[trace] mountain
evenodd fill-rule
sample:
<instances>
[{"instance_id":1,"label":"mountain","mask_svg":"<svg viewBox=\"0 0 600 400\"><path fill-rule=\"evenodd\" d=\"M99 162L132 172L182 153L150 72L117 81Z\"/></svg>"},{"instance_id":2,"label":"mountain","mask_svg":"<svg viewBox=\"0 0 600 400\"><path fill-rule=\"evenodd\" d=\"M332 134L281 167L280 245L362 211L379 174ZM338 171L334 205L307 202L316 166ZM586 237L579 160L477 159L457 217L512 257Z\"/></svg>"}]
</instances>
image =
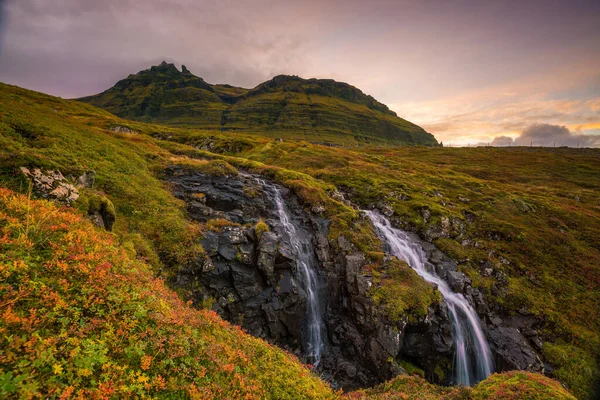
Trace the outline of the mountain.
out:
<instances>
[{"instance_id":1,"label":"mountain","mask_svg":"<svg viewBox=\"0 0 600 400\"><path fill-rule=\"evenodd\" d=\"M113 87L99 94L78 99L107 110L120 117L140 121L207 129L258 133L272 137L331 144L346 145L373 143L403 145L421 145L434 146L438 144L435 138L420 127L399 117L385 105L351 85L328 79L305 79L295 76L280 75L251 89L238 88L228 85L212 85L191 73L184 65L181 72L174 65L164 62L120 81Z\"/></svg>"}]
</instances>

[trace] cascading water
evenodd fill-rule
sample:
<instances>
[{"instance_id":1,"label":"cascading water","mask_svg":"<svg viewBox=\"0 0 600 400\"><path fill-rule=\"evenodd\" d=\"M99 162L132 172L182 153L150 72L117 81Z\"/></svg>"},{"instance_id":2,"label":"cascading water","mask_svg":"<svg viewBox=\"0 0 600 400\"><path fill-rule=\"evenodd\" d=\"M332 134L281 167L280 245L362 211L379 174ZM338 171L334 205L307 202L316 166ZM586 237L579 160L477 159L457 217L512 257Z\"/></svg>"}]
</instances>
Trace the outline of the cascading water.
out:
<instances>
[{"instance_id":1,"label":"cascading water","mask_svg":"<svg viewBox=\"0 0 600 400\"><path fill-rule=\"evenodd\" d=\"M319 290L319 281L317 273L314 267L314 262L313 248L307 236L300 233L292 221L290 212L283 199L280 188L274 185L271 185L260 179L257 179L260 184L271 191L276 205L277 213L283 229L295 254L297 274L300 281L306 294L307 306L306 323L307 321L307 357L312 364L317 367L321 360L322 353L324 349L324 341L323 341L325 330L323 321L321 300Z\"/></svg>"},{"instance_id":2,"label":"cascading water","mask_svg":"<svg viewBox=\"0 0 600 400\"><path fill-rule=\"evenodd\" d=\"M442 295L449 309L452 323L456 349L455 358L455 369L454 384L471 386L484 379L493 372L493 364L491 352L476 312L463 295L452 291L447 283L433 272L428 271L426 267L428 263L425 252L421 246L410 238L406 233L391 226L390 222L382 215L373 211L366 211L376 229L388 248L391 255L395 256L405 261L424 279L428 282L435 284Z\"/></svg>"}]
</instances>

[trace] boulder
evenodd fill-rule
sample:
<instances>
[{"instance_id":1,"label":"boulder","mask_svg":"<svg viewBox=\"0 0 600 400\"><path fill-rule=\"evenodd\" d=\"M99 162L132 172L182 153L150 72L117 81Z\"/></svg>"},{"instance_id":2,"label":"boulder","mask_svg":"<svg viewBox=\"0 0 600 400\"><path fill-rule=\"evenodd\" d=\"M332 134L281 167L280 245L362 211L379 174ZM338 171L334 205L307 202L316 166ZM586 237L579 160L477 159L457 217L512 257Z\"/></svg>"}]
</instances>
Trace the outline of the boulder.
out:
<instances>
[{"instance_id":1,"label":"boulder","mask_svg":"<svg viewBox=\"0 0 600 400\"><path fill-rule=\"evenodd\" d=\"M542 371L544 365L537 354L528 343L527 339L520 333L518 329L509 327L498 327L488 332L488 339L495 357L497 371L520 370L524 370L534 372L538 372Z\"/></svg>"},{"instance_id":2,"label":"boulder","mask_svg":"<svg viewBox=\"0 0 600 400\"><path fill-rule=\"evenodd\" d=\"M90 189L94 187L93 186L95 182L95 171L90 170L85 172L78 178L77 183L77 187Z\"/></svg>"},{"instance_id":3,"label":"boulder","mask_svg":"<svg viewBox=\"0 0 600 400\"><path fill-rule=\"evenodd\" d=\"M67 180L60 171L45 171L45 172L38 168L31 170L25 167L20 167L21 173L31 180L34 193L39 196L46 199L55 200L66 205L71 206L79 197L79 191L70 183Z\"/></svg>"},{"instance_id":4,"label":"boulder","mask_svg":"<svg viewBox=\"0 0 600 400\"><path fill-rule=\"evenodd\" d=\"M453 291L460 293L464 291L466 284L470 285L471 281L464 273L456 271L447 271L447 280L450 287Z\"/></svg>"},{"instance_id":5,"label":"boulder","mask_svg":"<svg viewBox=\"0 0 600 400\"><path fill-rule=\"evenodd\" d=\"M274 283L275 262L278 250L278 238L273 232L265 231L261 236L258 246L258 251L257 266L258 268L269 282Z\"/></svg>"}]
</instances>

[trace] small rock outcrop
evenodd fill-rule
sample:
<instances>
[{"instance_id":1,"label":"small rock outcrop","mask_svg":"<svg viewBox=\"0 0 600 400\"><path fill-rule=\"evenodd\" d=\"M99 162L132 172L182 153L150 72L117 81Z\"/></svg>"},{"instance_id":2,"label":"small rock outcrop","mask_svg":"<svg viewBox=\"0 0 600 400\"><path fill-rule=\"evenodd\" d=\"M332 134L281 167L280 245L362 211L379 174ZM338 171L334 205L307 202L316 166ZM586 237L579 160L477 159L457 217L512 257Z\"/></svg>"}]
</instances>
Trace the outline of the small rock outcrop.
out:
<instances>
[{"instance_id":1,"label":"small rock outcrop","mask_svg":"<svg viewBox=\"0 0 600 400\"><path fill-rule=\"evenodd\" d=\"M79 198L79 193L73 184L69 183L60 171L43 171L39 168L35 168L31 170L25 167L21 167L20 169L23 175L30 179L32 183L34 193L38 196L45 199L54 200L70 206Z\"/></svg>"},{"instance_id":2,"label":"small rock outcrop","mask_svg":"<svg viewBox=\"0 0 600 400\"><path fill-rule=\"evenodd\" d=\"M77 180L77 187L82 188L86 188L90 189L93 188L95 181L95 171L90 170L83 173Z\"/></svg>"},{"instance_id":3,"label":"small rock outcrop","mask_svg":"<svg viewBox=\"0 0 600 400\"><path fill-rule=\"evenodd\" d=\"M117 125L115 126L110 127L110 128L111 131L117 133L123 133L132 134L137 133L129 127Z\"/></svg>"}]
</instances>

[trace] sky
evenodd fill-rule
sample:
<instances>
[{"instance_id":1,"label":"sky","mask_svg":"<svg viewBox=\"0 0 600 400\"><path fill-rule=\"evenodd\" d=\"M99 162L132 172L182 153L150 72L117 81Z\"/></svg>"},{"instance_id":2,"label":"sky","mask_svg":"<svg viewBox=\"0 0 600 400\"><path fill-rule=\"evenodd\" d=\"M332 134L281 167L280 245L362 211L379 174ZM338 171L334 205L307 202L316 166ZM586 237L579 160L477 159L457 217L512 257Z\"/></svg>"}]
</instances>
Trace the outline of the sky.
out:
<instances>
[{"instance_id":1,"label":"sky","mask_svg":"<svg viewBox=\"0 0 600 400\"><path fill-rule=\"evenodd\" d=\"M67 98L96 94L112 86L116 81L165 60L186 65L191 72L211 83L225 83L250 88L278 74L291 74L309 78L330 78L350 83L384 103L401 116L425 128L446 145L515 144L589 146L600 147L600 1L596 0L363 0L101 0L0 0L0 81Z\"/></svg>"}]
</instances>

